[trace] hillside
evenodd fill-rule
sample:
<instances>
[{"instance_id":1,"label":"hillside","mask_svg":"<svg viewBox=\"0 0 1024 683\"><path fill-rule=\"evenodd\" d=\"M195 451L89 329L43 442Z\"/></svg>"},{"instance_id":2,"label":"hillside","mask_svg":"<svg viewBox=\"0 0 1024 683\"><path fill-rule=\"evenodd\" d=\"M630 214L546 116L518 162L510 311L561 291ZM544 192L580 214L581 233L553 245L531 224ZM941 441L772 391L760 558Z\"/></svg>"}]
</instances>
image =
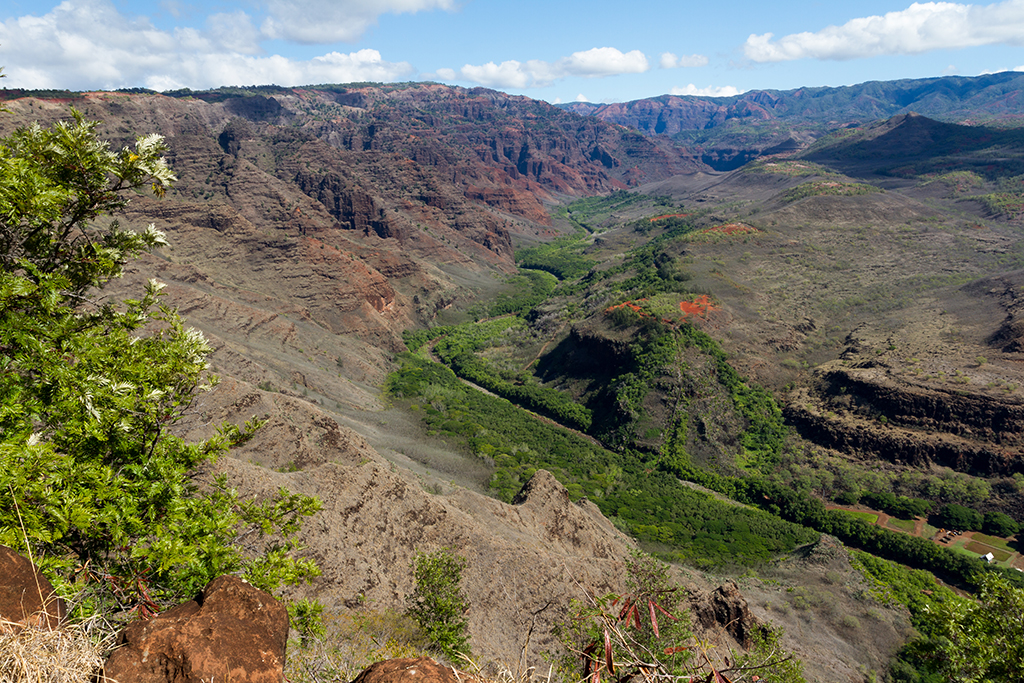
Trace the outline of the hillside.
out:
<instances>
[{"instance_id":1,"label":"hillside","mask_svg":"<svg viewBox=\"0 0 1024 683\"><path fill-rule=\"evenodd\" d=\"M1020 95L1024 76L1014 71L973 77L948 77L869 82L850 86L801 88L787 91L755 90L731 97L662 96L623 103L602 104L574 103L559 106L574 112L639 130L646 134L668 136L693 147L705 162L719 170L733 170L762 154L796 150L838 127L867 123L913 112L942 122L995 125L1016 125L1024 115L1024 102Z\"/></svg>"},{"instance_id":2,"label":"hillside","mask_svg":"<svg viewBox=\"0 0 1024 683\"><path fill-rule=\"evenodd\" d=\"M467 552L473 645L489 657L516 657L530 616L550 600L562 605L584 584L598 592L621 586L623 554L636 543L689 566L685 581L697 595L714 588L723 573L741 577L756 617L788 624L785 644L806 660L809 680L861 680L879 670L908 634L906 614L876 603L838 545L770 501L764 492L793 491L814 511L826 501L900 495L939 505L955 502L1024 520L1020 346L1020 150L1015 131L959 126L908 114L801 141L733 172L717 172L675 143L519 97L425 83L157 94L91 93L72 101L117 147L141 131L166 134L178 182L163 200L137 197L121 220L133 228L154 222L171 244L137 261L108 293L127 297L153 276L166 283L167 302L211 339L213 369L225 379L179 426L181 435L201 439L219 422L266 415L269 424L219 467L241 491L261 495L282 485L324 498L325 510L302 534L326 574L309 590L337 610L399 606L412 583L405 569L417 549L454 545ZM66 116L65 101L12 99L4 128ZM757 494L736 505L712 496L685 477L711 488L746 480ZM530 409L530 413L470 387L468 381ZM536 620L547 629L558 615L545 613Z\"/></svg>"}]
</instances>

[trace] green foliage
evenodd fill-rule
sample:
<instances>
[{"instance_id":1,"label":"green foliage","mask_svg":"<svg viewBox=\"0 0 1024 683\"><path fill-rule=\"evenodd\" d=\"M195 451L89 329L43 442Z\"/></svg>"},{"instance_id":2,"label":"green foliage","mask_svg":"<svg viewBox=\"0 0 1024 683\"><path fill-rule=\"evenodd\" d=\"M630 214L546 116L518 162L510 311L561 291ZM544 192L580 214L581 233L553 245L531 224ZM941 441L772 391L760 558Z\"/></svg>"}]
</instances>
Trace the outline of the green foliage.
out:
<instances>
[{"instance_id":1,"label":"green foliage","mask_svg":"<svg viewBox=\"0 0 1024 683\"><path fill-rule=\"evenodd\" d=\"M148 186L160 196L175 178L161 156L167 151L162 136L150 135L138 138L134 147L114 152L94 135L97 122L86 122L74 109L72 122L62 121L48 129L35 125L17 130L0 145L0 263L6 273L26 275L31 279L47 274L64 275L63 288L77 296L119 274L126 259L163 242L161 234L151 228L143 234L121 229L116 219L102 226L99 218L110 215L128 204L127 192Z\"/></svg>"},{"instance_id":2,"label":"green foliage","mask_svg":"<svg viewBox=\"0 0 1024 683\"><path fill-rule=\"evenodd\" d=\"M85 609L156 611L161 603L190 597L218 574L237 572L264 589L316 575L313 562L295 558L292 540L302 519L320 507L315 499L283 491L261 503L243 500L220 477L204 490L197 484L197 468L248 438L261 423L254 419L241 428L226 424L213 439L189 444L168 431L201 392L212 387L205 360L210 348L200 333L185 326L175 311L160 305L161 285L151 280L141 299L99 305L87 298L90 288L120 274L126 260L163 239L153 228L139 235L100 220L125 204L124 192L150 184L160 193L173 177L159 156L165 146L157 135L140 138L134 150L112 153L94 137L94 126L75 115L73 122L21 130L3 142L0 164L0 257L6 265L0 275L0 542L32 555L58 587L86 586L80 605Z\"/></svg>"},{"instance_id":3,"label":"green foliage","mask_svg":"<svg viewBox=\"0 0 1024 683\"><path fill-rule=\"evenodd\" d=\"M802 662L783 648L780 642L784 633L781 628L766 625L752 631L751 637L751 645L748 651L738 656L734 652L735 669L740 671L749 670L757 671L758 681L765 683L798 683L804 680Z\"/></svg>"},{"instance_id":4,"label":"green foliage","mask_svg":"<svg viewBox=\"0 0 1024 683\"><path fill-rule=\"evenodd\" d=\"M746 165L744 171L754 173L775 174L793 177L801 177L815 175L829 177L842 177L838 173L818 164L802 160L796 161L764 160L758 159Z\"/></svg>"},{"instance_id":5,"label":"green foliage","mask_svg":"<svg viewBox=\"0 0 1024 683\"><path fill-rule=\"evenodd\" d=\"M783 419L781 409L770 392L758 386L747 384L728 362L727 355L712 338L691 324L680 327L680 336L688 343L695 345L715 360L718 380L729 392L736 410L749 422L741 438L745 459L756 468L766 472L779 462L787 432Z\"/></svg>"},{"instance_id":6,"label":"green foliage","mask_svg":"<svg viewBox=\"0 0 1024 683\"><path fill-rule=\"evenodd\" d=\"M816 534L760 511L724 503L681 483L673 471L662 469L649 456L627 448L615 453L573 434L538 420L506 401L466 387L445 366L405 353L401 369L389 377L388 390L395 396L420 397L427 403L420 414L430 430L463 442L470 453L490 459L496 467L490 485L496 497L509 502L537 469L548 469L566 486L573 500L586 495L609 517L640 539L671 545L674 558L703 566L754 565L816 538Z\"/></svg>"},{"instance_id":7,"label":"green foliage","mask_svg":"<svg viewBox=\"0 0 1024 683\"><path fill-rule=\"evenodd\" d=\"M729 672L757 671L761 680L771 683L800 683L804 681L801 663L779 645L781 630L760 627L751 635L752 647L741 655L731 651L731 657L713 651L709 643L692 637L690 615L685 611L686 591L669 578L668 566L643 553L635 552L626 562L626 591L623 595L589 596L582 600L573 600L564 620L555 625L554 631L564 653L558 663L563 679L598 683L602 680L659 679L723 681ZM725 668L716 668L713 661L725 660Z\"/></svg>"},{"instance_id":8,"label":"green foliage","mask_svg":"<svg viewBox=\"0 0 1024 683\"><path fill-rule=\"evenodd\" d=\"M972 530L981 531L984 519L982 514L977 511L958 504L947 504L942 507L937 516L937 522L946 528L956 530Z\"/></svg>"},{"instance_id":9,"label":"green foliage","mask_svg":"<svg viewBox=\"0 0 1024 683\"><path fill-rule=\"evenodd\" d=\"M994 536L1006 538L1013 536L1020 531L1020 525L1013 519L1004 513L995 511L985 512L983 519L982 531L987 534Z\"/></svg>"},{"instance_id":10,"label":"green foliage","mask_svg":"<svg viewBox=\"0 0 1024 683\"><path fill-rule=\"evenodd\" d=\"M515 276L510 281L514 291L499 296L488 306L488 316L499 316L511 314L523 314L544 301L554 290L558 280L552 274L539 270L529 270L524 268Z\"/></svg>"},{"instance_id":11,"label":"green foliage","mask_svg":"<svg viewBox=\"0 0 1024 683\"><path fill-rule=\"evenodd\" d=\"M962 598L940 582L929 572L922 570L914 570L900 564L860 551L850 550L851 565L860 570L872 583L871 593L873 597L883 604L898 604L907 608L910 612L912 624L925 635L931 635L935 625L930 615L934 610L935 606L944 602L961 600Z\"/></svg>"},{"instance_id":12,"label":"green foliage","mask_svg":"<svg viewBox=\"0 0 1024 683\"><path fill-rule=\"evenodd\" d=\"M847 183L832 181L826 182L811 182L802 184L783 193L782 201L791 202L814 196L852 196L879 193L884 191L875 186L861 183Z\"/></svg>"},{"instance_id":13,"label":"green foliage","mask_svg":"<svg viewBox=\"0 0 1024 683\"><path fill-rule=\"evenodd\" d=\"M412 618L405 614L392 610L375 610L365 607L356 612L337 613L325 610L319 617L319 626L303 640L289 642L288 655L285 667L285 680L295 683L324 683L328 681L351 681L364 669L374 663L389 659L426 656L431 656L430 642Z\"/></svg>"},{"instance_id":14,"label":"green foliage","mask_svg":"<svg viewBox=\"0 0 1024 683\"><path fill-rule=\"evenodd\" d=\"M522 249L516 252L516 261L520 268L525 269L544 271L553 275L560 280L573 280L587 273L597 262L583 255L584 245L575 238L560 238L544 245Z\"/></svg>"},{"instance_id":15,"label":"green foliage","mask_svg":"<svg viewBox=\"0 0 1024 683\"><path fill-rule=\"evenodd\" d=\"M469 655L468 626L465 617L469 604L461 588L461 576L467 565L467 560L448 547L431 553L417 553L412 564L415 583L414 591L407 599L407 612L420 626L429 638L446 657L455 661L462 655Z\"/></svg>"},{"instance_id":16,"label":"green foliage","mask_svg":"<svg viewBox=\"0 0 1024 683\"><path fill-rule=\"evenodd\" d=\"M564 680L599 681L601 677L623 680L638 672L643 663L654 663L661 672L674 676L686 675L695 668L690 646L692 636L690 615L685 611L687 592L670 578L668 565L642 552L634 551L626 560L626 592L621 595L593 596L573 600L565 617L553 630L562 647L563 655L557 663Z\"/></svg>"},{"instance_id":17,"label":"green foliage","mask_svg":"<svg viewBox=\"0 0 1024 683\"><path fill-rule=\"evenodd\" d=\"M319 600L306 598L300 600L291 603L287 606L291 627L300 633L300 646L308 646L312 639L321 638L327 633L323 618L324 606Z\"/></svg>"},{"instance_id":18,"label":"green foliage","mask_svg":"<svg viewBox=\"0 0 1024 683\"><path fill-rule=\"evenodd\" d=\"M548 416L568 426L585 431L590 428L592 418L589 410L558 390L536 384L530 377L498 371L490 362L474 354L496 344L500 344L507 332L514 329L521 329L526 326L520 318L507 317L479 323L472 323L446 328L442 339L435 346L434 350L438 357L459 376L519 405Z\"/></svg>"},{"instance_id":19,"label":"green foliage","mask_svg":"<svg viewBox=\"0 0 1024 683\"><path fill-rule=\"evenodd\" d=\"M920 659L926 672L932 672L953 683L977 683L992 681L1017 681L1024 670L1024 624L1024 590L1011 587L1008 582L997 576L983 577L977 602L964 600L946 602L936 607L930 619L934 627L934 637L911 648L910 652Z\"/></svg>"},{"instance_id":20,"label":"green foliage","mask_svg":"<svg viewBox=\"0 0 1024 683\"><path fill-rule=\"evenodd\" d=\"M902 519L911 519L915 517L927 515L935 505L929 501L902 496L898 496L890 492L867 492L859 497L860 502L875 509L880 510Z\"/></svg>"}]
</instances>

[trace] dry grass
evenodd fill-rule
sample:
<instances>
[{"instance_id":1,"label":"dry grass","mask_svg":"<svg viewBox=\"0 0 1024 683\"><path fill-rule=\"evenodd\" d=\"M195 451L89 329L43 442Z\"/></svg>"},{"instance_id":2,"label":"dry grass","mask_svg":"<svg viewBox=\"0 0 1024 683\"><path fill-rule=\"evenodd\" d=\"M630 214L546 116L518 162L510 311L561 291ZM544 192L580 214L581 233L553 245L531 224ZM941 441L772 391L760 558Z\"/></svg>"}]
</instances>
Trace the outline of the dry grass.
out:
<instances>
[{"instance_id":1,"label":"dry grass","mask_svg":"<svg viewBox=\"0 0 1024 683\"><path fill-rule=\"evenodd\" d=\"M356 613L330 613L323 616L324 636L311 638L304 642L290 641L284 678L292 683L333 683L337 681L351 681L365 668L378 661L405 657L436 656L429 648L429 641L410 618L398 612L387 610Z\"/></svg>"},{"instance_id":2,"label":"dry grass","mask_svg":"<svg viewBox=\"0 0 1024 683\"><path fill-rule=\"evenodd\" d=\"M108 629L98 628L96 623L90 621L65 626L55 630L35 628L26 628L8 621L0 621L0 683L86 683L92 681L105 662L104 656L111 648L113 635Z\"/></svg>"}]
</instances>

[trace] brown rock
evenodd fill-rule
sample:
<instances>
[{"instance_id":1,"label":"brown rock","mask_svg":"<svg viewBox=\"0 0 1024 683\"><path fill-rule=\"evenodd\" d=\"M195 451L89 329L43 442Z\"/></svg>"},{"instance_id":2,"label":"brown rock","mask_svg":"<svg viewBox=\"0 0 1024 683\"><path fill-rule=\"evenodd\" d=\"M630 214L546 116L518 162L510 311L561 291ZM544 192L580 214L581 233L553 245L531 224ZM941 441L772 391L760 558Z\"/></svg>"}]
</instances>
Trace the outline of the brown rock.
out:
<instances>
[{"instance_id":1,"label":"brown rock","mask_svg":"<svg viewBox=\"0 0 1024 683\"><path fill-rule=\"evenodd\" d=\"M723 629L744 648L749 647L751 635L760 624L750 611L747 602L734 582L729 581L709 593L697 594L691 598L691 609L697 622L705 629Z\"/></svg>"},{"instance_id":2,"label":"brown rock","mask_svg":"<svg viewBox=\"0 0 1024 683\"><path fill-rule=\"evenodd\" d=\"M353 683L479 683L479 679L469 674L462 672L457 672L454 668L442 665L429 657L418 657L387 660L375 663L364 670L354 679Z\"/></svg>"},{"instance_id":3,"label":"brown rock","mask_svg":"<svg viewBox=\"0 0 1024 683\"><path fill-rule=\"evenodd\" d=\"M196 683L214 681L231 681L239 683L278 683L282 681L288 625L286 608L271 596L233 576L222 576L211 581L196 599L173 608L150 620L134 622L121 634L119 646L108 659L104 672L105 679L129 683Z\"/></svg>"},{"instance_id":4,"label":"brown rock","mask_svg":"<svg viewBox=\"0 0 1024 683\"><path fill-rule=\"evenodd\" d=\"M66 617L67 612L65 602L55 595L53 587L47 579L39 573L30 561L6 546L0 546L0 576L4 577L0 585L0 617L4 622L2 628L19 627L30 627L52 629L58 628Z\"/></svg>"}]
</instances>

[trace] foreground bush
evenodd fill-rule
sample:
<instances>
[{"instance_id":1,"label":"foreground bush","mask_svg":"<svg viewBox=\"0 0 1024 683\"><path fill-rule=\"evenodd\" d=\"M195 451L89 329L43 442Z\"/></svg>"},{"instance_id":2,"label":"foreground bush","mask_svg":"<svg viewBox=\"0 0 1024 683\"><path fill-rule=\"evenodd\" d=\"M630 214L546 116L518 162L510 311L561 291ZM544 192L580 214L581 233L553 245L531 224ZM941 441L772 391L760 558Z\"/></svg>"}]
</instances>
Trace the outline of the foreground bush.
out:
<instances>
[{"instance_id":1,"label":"foreground bush","mask_svg":"<svg viewBox=\"0 0 1024 683\"><path fill-rule=\"evenodd\" d=\"M140 137L134 147L114 152L95 136L95 126L75 113L73 119L46 129L33 125L0 141L0 413L0 542L31 556L59 589L79 591L80 612L145 614L192 596L218 574L240 573L263 590L317 574L313 562L295 558L289 538L320 505L315 499L286 492L264 502L244 501L220 478L204 489L199 485L201 468L250 436L258 421L241 428L226 424L215 438L190 444L169 434L169 429L213 382L207 371L208 344L199 331L186 327L175 311L160 304L162 285L151 280L140 298L114 304L100 297L96 290L121 273L129 258L166 242L153 226L141 233L123 229L111 216L127 204L130 193L149 186L159 196L175 178L161 156L167 149L159 135ZM241 533L251 540L248 549L238 545Z\"/></svg>"}]
</instances>

